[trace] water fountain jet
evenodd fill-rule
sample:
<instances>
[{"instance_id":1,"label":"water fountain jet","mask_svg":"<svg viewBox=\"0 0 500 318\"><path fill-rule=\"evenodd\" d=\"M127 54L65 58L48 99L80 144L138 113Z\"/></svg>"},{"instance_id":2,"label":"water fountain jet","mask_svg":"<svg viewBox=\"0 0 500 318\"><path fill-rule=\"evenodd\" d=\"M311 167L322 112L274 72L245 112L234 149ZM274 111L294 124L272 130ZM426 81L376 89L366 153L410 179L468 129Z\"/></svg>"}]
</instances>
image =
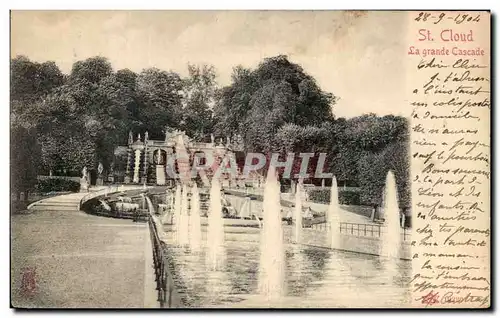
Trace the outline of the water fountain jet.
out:
<instances>
[{"instance_id":1,"label":"water fountain jet","mask_svg":"<svg viewBox=\"0 0 500 318\"><path fill-rule=\"evenodd\" d=\"M381 230L381 236L380 255L393 261L389 263L393 263L399 259L399 253L401 245L401 231L399 217L399 210L397 188L395 177L392 171L389 171L387 175L384 196L384 224Z\"/></svg>"},{"instance_id":2,"label":"water fountain jet","mask_svg":"<svg viewBox=\"0 0 500 318\"><path fill-rule=\"evenodd\" d=\"M164 201L167 208L165 210L163 215L161 219L162 224L167 224L169 220L169 218L171 214L169 211L172 210L172 203L173 205L172 194L168 192L170 191L168 190L166 190L165 195L165 201Z\"/></svg>"},{"instance_id":3,"label":"water fountain jet","mask_svg":"<svg viewBox=\"0 0 500 318\"><path fill-rule=\"evenodd\" d=\"M239 215L241 219L250 218L251 216L251 206L250 208L251 201L250 197L246 197L244 201L242 203L239 210Z\"/></svg>"},{"instance_id":4,"label":"water fountain jet","mask_svg":"<svg viewBox=\"0 0 500 318\"><path fill-rule=\"evenodd\" d=\"M327 213L329 228L330 229L329 234L329 240L332 248L339 248L340 244L339 239L340 241L340 221L339 210L338 189L336 177L332 177L332 182L330 196L330 202Z\"/></svg>"},{"instance_id":5,"label":"water fountain jet","mask_svg":"<svg viewBox=\"0 0 500 318\"><path fill-rule=\"evenodd\" d=\"M207 259L207 265L210 270L217 270L224 263L224 251L223 247L224 243L224 228L222 212L221 195L221 190L219 182L220 181L213 177L210 193L209 205L208 224L207 242L208 246Z\"/></svg>"},{"instance_id":6,"label":"water fountain jet","mask_svg":"<svg viewBox=\"0 0 500 318\"><path fill-rule=\"evenodd\" d=\"M196 252L201 249L201 243L202 237L201 228L200 205L200 200L198 188L196 182L191 191L191 208L189 220L189 234L190 232L189 241L191 250Z\"/></svg>"},{"instance_id":7,"label":"water fountain jet","mask_svg":"<svg viewBox=\"0 0 500 318\"><path fill-rule=\"evenodd\" d=\"M180 185L177 185L175 194L174 203L174 241L176 245L179 245L180 229L181 208L181 189Z\"/></svg>"},{"instance_id":8,"label":"water fountain jet","mask_svg":"<svg viewBox=\"0 0 500 318\"><path fill-rule=\"evenodd\" d=\"M280 199L280 186L277 180L274 167L271 166L268 172L264 190L263 209L263 217L264 221L263 228L261 232L259 276L258 286L260 294L270 299L275 299L285 295L285 259Z\"/></svg>"},{"instance_id":9,"label":"water fountain jet","mask_svg":"<svg viewBox=\"0 0 500 318\"><path fill-rule=\"evenodd\" d=\"M189 212L188 200L187 193L188 191L185 183L182 187L181 202L181 206L179 220L179 245L183 246L187 246L189 243L189 224L188 226L189 218L188 214Z\"/></svg>"},{"instance_id":10,"label":"water fountain jet","mask_svg":"<svg viewBox=\"0 0 500 318\"><path fill-rule=\"evenodd\" d=\"M297 186L296 192L295 195L295 206L294 211L295 229L294 233L295 239L295 243L299 243L302 230L302 211L301 192L302 190L300 186Z\"/></svg>"}]
</instances>

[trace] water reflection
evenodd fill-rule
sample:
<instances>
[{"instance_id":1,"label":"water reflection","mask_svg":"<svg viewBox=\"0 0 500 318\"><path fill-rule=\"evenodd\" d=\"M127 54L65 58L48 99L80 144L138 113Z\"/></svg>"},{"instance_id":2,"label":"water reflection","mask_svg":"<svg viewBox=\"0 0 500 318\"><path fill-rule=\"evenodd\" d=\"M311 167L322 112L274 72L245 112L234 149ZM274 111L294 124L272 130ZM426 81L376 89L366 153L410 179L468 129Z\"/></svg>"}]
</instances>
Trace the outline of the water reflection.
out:
<instances>
[{"instance_id":1,"label":"water reflection","mask_svg":"<svg viewBox=\"0 0 500 318\"><path fill-rule=\"evenodd\" d=\"M288 286L287 294L296 296L304 294L308 285L308 283L312 280L308 273L307 269L312 266L304 253L303 248L297 245L291 245L289 250L287 250L286 257L287 268L288 278L287 278L289 283Z\"/></svg>"}]
</instances>

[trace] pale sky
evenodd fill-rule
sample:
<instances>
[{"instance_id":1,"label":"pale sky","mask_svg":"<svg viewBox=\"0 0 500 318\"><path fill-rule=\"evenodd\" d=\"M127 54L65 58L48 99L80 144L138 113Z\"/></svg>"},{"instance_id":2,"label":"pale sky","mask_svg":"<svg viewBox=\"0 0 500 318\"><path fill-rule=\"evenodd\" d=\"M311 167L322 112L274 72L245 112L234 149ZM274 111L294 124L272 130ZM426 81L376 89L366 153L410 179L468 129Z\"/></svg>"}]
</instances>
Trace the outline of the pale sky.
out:
<instances>
[{"instance_id":1,"label":"pale sky","mask_svg":"<svg viewBox=\"0 0 500 318\"><path fill-rule=\"evenodd\" d=\"M263 58L283 54L287 54L292 62L300 64L304 70L315 78L322 89L341 98L332 111L338 117L350 117L372 112L382 114L408 115L410 107L405 102L406 13L402 12L374 12L360 13L332 11L170 11L14 11L11 14L11 56L24 55L35 61L55 61L64 73L69 73L73 62L97 55L107 57L115 70L126 68L139 72L144 68L151 67L174 71L186 76L188 62L195 64L207 63L216 66L219 85L229 85L232 68L238 64L254 68Z\"/></svg>"}]
</instances>

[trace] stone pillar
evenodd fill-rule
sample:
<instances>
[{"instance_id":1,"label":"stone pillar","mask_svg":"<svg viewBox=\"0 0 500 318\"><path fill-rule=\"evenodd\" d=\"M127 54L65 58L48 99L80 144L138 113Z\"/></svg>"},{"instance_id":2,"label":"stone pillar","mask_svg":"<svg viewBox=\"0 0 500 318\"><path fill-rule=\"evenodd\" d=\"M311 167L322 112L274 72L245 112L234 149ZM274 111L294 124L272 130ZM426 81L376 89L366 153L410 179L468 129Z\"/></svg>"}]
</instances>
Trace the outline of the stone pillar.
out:
<instances>
[{"instance_id":1,"label":"stone pillar","mask_svg":"<svg viewBox=\"0 0 500 318\"><path fill-rule=\"evenodd\" d=\"M165 166L163 165L156 165L156 184L159 185L165 185L166 178L165 175Z\"/></svg>"},{"instance_id":2,"label":"stone pillar","mask_svg":"<svg viewBox=\"0 0 500 318\"><path fill-rule=\"evenodd\" d=\"M148 173L148 158L147 145L144 150L143 168L142 178L141 179L141 183L147 183Z\"/></svg>"},{"instance_id":3,"label":"stone pillar","mask_svg":"<svg viewBox=\"0 0 500 318\"><path fill-rule=\"evenodd\" d=\"M138 148L135 152L134 163L134 170L133 179L133 183L139 183L139 176L140 160L141 152Z\"/></svg>"},{"instance_id":4,"label":"stone pillar","mask_svg":"<svg viewBox=\"0 0 500 318\"><path fill-rule=\"evenodd\" d=\"M131 182L130 169L131 162L132 156L132 151L130 147L130 145L127 150L127 155L126 170L125 174L124 183L129 183Z\"/></svg>"}]
</instances>

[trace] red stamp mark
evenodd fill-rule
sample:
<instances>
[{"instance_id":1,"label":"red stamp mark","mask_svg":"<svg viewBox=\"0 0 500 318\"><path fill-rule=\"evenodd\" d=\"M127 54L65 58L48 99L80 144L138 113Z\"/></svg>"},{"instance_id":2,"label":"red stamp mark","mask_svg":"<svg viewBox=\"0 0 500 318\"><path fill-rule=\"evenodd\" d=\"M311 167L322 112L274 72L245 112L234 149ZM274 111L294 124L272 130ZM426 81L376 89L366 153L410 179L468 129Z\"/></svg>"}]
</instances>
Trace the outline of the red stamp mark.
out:
<instances>
[{"instance_id":1,"label":"red stamp mark","mask_svg":"<svg viewBox=\"0 0 500 318\"><path fill-rule=\"evenodd\" d=\"M431 305L432 305L439 302L439 297L438 299L439 293L437 292L433 293L433 291L432 291L426 295L421 297L421 300L422 304Z\"/></svg>"},{"instance_id":2,"label":"red stamp mark","mask_svg":"<svg viewBox=\"0 0 500 318\"><path fill-rule=\"evenodd\" d=\"M37 289L37 279L36 268L34 267L26 267L22 269L21 286L21 293L26 296L32 296L36 293Z\"/></svg>"}]
</instances>

